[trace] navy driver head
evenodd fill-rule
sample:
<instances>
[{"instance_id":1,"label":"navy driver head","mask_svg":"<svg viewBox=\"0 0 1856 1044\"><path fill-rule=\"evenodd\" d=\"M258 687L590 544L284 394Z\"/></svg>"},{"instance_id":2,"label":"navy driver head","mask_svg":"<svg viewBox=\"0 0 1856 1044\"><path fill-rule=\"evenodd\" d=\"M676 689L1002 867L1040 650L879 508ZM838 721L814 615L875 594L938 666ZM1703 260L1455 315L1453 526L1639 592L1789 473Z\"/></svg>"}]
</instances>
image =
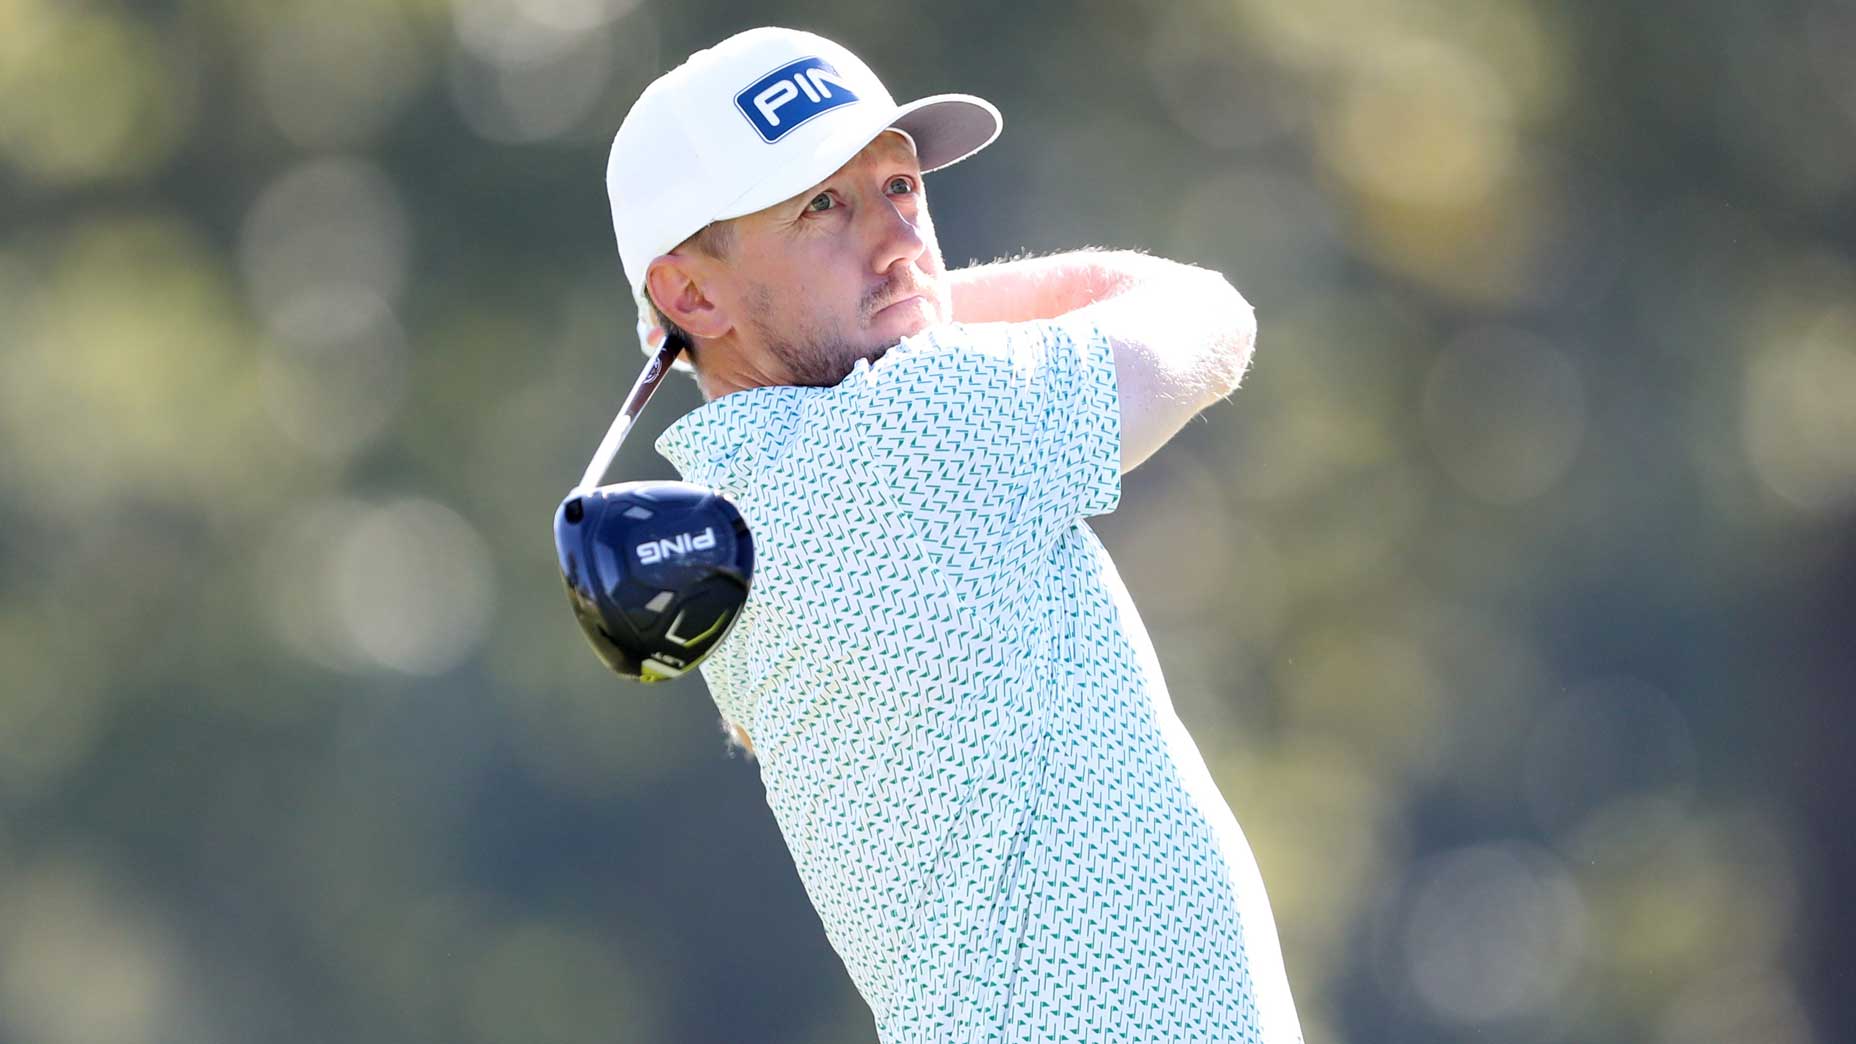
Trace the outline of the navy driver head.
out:
<instances>
[{"instance_id":1,"label":"navy driver head","mask_svg":"<svg viewBox=\"0 0 1856 1044\"><path fill-rule=\"evenodd\" d=\"M753 545L739 512L727 500L707 488L680 482L632 482L575 491L558 507L554 523L558 562L577 619L602 662L624 677L649 682L671 679L686 673L711 652L732 627L746 599L753 567Z\"/></svg>"}]
</instances>

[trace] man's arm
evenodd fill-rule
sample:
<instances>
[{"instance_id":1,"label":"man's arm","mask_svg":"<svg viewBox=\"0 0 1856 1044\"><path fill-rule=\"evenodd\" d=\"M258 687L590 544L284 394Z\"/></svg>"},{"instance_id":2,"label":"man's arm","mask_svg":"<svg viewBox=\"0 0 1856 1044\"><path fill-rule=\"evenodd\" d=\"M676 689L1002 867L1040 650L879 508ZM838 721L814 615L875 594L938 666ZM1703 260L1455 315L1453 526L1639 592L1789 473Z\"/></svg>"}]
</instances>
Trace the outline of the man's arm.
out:
<instances>
[{"instance_id":1,"label":"man's arm","mask_svg":"<svg viewBox=\"0 0 1856 1044\"><path fill-rule=\"evenodd\" d=\"M1236 389L1251 357L1257 327L1251 307L1219 273L1132 252L1083 251L972 267L949 273L956 322L1022 322L1078 314L1095 321L1113 347L1122 424L1121 472L1130 472L1178 432L1190 418Z\"/></svg>"}]
</instances>

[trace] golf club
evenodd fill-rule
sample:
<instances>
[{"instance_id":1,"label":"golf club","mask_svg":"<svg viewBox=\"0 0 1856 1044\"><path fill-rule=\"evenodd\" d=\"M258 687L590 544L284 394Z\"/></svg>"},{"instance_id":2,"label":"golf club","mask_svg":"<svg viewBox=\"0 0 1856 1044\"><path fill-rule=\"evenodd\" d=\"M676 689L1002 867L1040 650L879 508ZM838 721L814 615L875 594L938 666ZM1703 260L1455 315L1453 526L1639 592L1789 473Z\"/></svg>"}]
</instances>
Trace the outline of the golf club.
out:
<instances>
[{"instance_id":1,"label":"golf club","mask_svg":"<svg viewBox=\"0 0 1856 1044\"><path fill-rule=\"evenodd\" d=\"M749 590L753 566L753 543L745 522L736 507L714 489L678 481L640 481L601 485L627 433L685 345L681 338L671 334L641 374L601 442L578 485L563 499L553 517L557 559L575 615L602 662L623 677L648 683L677 678L696 666L717 647L738 619Z\"/></svg>"}]
</instances>

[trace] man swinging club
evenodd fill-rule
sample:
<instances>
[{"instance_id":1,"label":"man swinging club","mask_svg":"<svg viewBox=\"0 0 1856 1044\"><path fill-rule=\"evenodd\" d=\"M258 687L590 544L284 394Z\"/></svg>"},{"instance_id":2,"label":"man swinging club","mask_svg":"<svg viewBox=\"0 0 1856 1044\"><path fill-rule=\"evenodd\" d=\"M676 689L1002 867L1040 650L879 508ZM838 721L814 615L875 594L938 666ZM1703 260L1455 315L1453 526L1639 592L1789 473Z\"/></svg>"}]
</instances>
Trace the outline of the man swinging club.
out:
<instances>
[{"instance_id":1,"label":"man swinging club","mask_svg":"<svg viewBox=\"0 0 1856 1044\"><path fill-rule=\"evenodd\" d=\"M946 271L921 177L985 148L1001 129L997 109L974 96L942 95L899 106L862 60L817 35L764 27L699 52L646 88L616 134L607 175L614 223L648 355L668 333L679 338L706 403L665 430L656 445L689 482L711 487L737 508L753 538L754 582L733 628L699 665L722 716L753 746L769 803L809 896L887 1044L965 1041L1300 1041L1269 906L1248 845L1172 706L1149 638L1108 554L1083 520L1118 507L1122 475L1152 455L1196 413L1234 392L1248 364L1255 328L1250 307L1220 274L1139 254L1089 251Z\"/></svg>"}]
</instances>

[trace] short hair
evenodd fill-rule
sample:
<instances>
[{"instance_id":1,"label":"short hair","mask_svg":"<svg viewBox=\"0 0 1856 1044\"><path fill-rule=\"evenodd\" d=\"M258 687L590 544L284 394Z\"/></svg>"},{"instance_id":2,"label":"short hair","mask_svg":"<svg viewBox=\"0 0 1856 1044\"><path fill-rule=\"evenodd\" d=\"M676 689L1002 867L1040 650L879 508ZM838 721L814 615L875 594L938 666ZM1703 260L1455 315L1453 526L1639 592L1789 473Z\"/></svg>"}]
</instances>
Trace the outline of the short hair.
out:
<instances>
[{"instance_id":1,"label":"short hair","mask_svg":"<svg viewBox=\"0 0 1856 1044\"><path fill-rule=\"evenodd\" d=\"M686 249L715 259L725 259L734 245L735 229L732 219L711 222L677 245L672 251ZM696 361L696 344L694 338L667 317L652 298L647 279L644 288L645 299L653 320L669 334L680 337L685 345L685 352L693 365Z\"/></svg>"}]
</instances>

